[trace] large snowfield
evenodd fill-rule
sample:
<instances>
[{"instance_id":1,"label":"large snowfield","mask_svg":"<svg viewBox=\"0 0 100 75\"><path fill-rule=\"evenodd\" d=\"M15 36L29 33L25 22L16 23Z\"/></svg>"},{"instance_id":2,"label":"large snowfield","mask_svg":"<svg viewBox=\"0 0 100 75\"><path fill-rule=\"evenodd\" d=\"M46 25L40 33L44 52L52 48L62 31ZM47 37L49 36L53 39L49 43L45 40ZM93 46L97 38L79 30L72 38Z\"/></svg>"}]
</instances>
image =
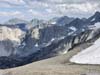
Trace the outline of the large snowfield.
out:
<instances>
[{"instance_id":1,"label":"large snowfield","mask_svg":"<svg viewBox=\"0 0 100 75\"><path fill-rule=\"evenodd\" d=\"M93 45L84 50L83 50L77 54L73 56L70 60L72 62L80 64L100 64L100 38L96 40Z\"/></svg>"}]
</instances>

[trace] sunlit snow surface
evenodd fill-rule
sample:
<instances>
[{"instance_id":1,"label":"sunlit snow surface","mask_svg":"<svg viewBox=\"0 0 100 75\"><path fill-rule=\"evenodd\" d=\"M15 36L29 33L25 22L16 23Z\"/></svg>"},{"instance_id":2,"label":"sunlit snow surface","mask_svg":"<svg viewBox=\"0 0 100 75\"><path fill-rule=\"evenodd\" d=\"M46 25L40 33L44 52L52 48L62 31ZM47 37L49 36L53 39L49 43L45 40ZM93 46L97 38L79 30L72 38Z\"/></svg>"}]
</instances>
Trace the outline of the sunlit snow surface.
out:
<instances>
[{"instance_id":1,"label":"sunlit snow surface","mask_svg":"<svg viewBox=\"0 0 100 75\"><path fill-rule=\"evenodd\" d=\"M76 31L77 29L73 26L69 27L71 30Z\"/></svg>"},{"instance_id":2,"label":"sunlit snow surface","mask_svg":"<svg viewBox=\"0 0 100 75\"><path fill-rule=\"evenodd\" d=\"M75 63L84 64L100 64L100 38L97 40L96 40L94 44L88 48L80 52L76 55L71 58L70 61Z\"/></svg>"},{"instance_id":3,"label":"sunlit snow surface","mask_svg":"<svg viewBox=\"0 0 100 75\"><path fill-rule=\"evenodd\" d=\"M91 29L96 29L100 28L100 22L98 22L93 25L88 26L90 30Z\"/></svg>"}]
</instances>

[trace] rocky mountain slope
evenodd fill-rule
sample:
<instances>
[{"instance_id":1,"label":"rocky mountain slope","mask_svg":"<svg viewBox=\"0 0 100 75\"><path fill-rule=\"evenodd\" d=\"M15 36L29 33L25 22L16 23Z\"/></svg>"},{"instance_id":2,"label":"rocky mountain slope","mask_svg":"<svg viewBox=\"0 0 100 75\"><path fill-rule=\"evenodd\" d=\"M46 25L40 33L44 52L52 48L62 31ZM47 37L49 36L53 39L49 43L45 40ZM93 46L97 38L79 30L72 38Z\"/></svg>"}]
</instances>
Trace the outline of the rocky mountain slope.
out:
<instances>
[{"instance_id":1,"label":"rocky mountain slope","mask_svg":"<svg viewBox=\"0 0 100 75\"><path fill-rule=\"evenodd\" d=\"M80 51L81 51L82 47L83 49L87 47L88 47L90 43L83 43L85 44L80 44L80 45L76 47L66 54L57 56L58 57L55 57L43 60L36 62L26 65L14 68L2 70L0 70L0 74L3 75L100 75L100 66L98 65L82 65L71 63L70 64L69 60L72 56L76 54Z\"/></svg>"},{"instance_id":2,"label":"rocky mountain slope","mask_svg":"<svg viewBox=\"0 0 100 75\"><path fill-rule=\"evenodd\" d=\"M64 54L62 53L67 53L68 50L72 48L77 44L83 43L84 42L95 38L99 36L100 30L99 24L99 20L94 23L96 24L92 25L89 22L87 23L88 18L86 21L84 21L82 20L78 18L74 20L70 23L65 25L66 26L61 26L54 24L56 25L50 25L46 27L40 28L36 27L38 26L32 28L32 29L27 32L29 33L27 33L25 38L22 43L26 44L25 45L24 48L20 49L25 52L25 50L27 54L26 55L29 53L26 51L30 50L31 53L34 53L33 56L34 54L34 57L38 57L38 58L35 58L38 60L39 57L40 60L41 58L42 60L42 56L44 56L43 58L47 58L47 57L59 54L59 53ZM93 18L97 18L96 17L97 14L98 15L97 11L94 15L95 15ZM37 55L38 53L39 55L39 56Z\"/></svg>"},{"instance_id":3,"label":"rocky mountain slope","mask_svg":"<svg viewBox=\"0 0 100 75\"><path fill-rule=\"evenodd\" d=\"M3 48L1 49L4 54L4 55L1 54L0 60L1 66L0 64L0 68L9 68L24 65L30 63L34 61L36 61L40 60L45 59L59 55L66 54L74 48L75 46L88 41L91 43L99 37L100 31L100 13L98 12L96 12L93 16L88 18L89 19L82 20L84 19L77 18L70 22L64 25L61 25L49 23L50 24L46 23L44 25L44 22L41 26L39 25L33 26L29 28L27 28L28 24L27 25L26 23L24 28L23 25L19 23L14 25L1 25L0 28L2 29L1 32L1 40L0 46ZM9 63L6 63L7 62Z\"/></svg>"},{"instance_id":4,"label":"rocky mountain slope","mask_svg":"<svg viewBox=\"0 0 100 75\"><path fill-rule=\"evenodd\" d=\"M6 22L5 23L5 24L12 25L18 24L21 23L28 23L28 21L17 18L12 18L14 19L11 19Z\"/></svg>"},{"instance_id":5,"label":"rocky mountain slope","mask_svg":"<svg viewBox=\"0 0 100 75\"><path fill-rule=\"evenodd\" d=\"M3 56L9 56L13 54L16 54L16 50L14 49L16 48L20 45L22 37L24 37L25 33L26 32L24 32L20 29L13 26L9 27L11 26L0 26L0 57Z\"/></svg>"}]
</instances>

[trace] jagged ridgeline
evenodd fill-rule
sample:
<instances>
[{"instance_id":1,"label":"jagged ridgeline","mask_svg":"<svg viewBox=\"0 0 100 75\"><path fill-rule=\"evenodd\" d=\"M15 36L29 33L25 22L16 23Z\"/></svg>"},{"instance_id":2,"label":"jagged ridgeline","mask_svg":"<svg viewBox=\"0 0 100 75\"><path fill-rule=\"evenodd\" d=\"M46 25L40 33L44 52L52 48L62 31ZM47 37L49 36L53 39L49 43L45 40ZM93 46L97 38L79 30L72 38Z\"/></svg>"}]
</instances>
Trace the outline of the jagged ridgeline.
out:
<instances>
[{"instance_id":1,"label":"jagged ridgeline","mask_svg":"<svg viewBox=\"0 0 100 75\"><path fill-rule=\"evenodd\" d=\"M52 57L63 54L68 54L66 53L76 46L83 43L88 42L92 43L95 40L100 36L100 13L98 12L96 12L93 16L88 18L89 19L72 18L64 16L64 17L53 19L49 21L45 21L41 20L41 21L34 19L30 22L23 21L21 24L22 19L21 21L20 21L17 19L11 20L10 19L10 24L8 21L7 23L9 24L1 25L0 26L0 68L4 69L6 68L10 68L20 66L36 61ZM19 21L16 21L14 20L18 20ZM15 23L13 22L17 22Z\"/></svg>"}]
</instances>

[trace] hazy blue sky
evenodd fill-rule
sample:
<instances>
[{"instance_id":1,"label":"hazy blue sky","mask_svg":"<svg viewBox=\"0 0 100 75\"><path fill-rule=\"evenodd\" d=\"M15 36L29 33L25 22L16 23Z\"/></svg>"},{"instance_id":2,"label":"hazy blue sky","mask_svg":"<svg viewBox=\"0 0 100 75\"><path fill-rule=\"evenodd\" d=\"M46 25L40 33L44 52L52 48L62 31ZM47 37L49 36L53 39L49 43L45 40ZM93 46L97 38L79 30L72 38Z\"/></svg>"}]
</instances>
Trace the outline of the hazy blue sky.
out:
<instances>
[{"instance_id":1,"label":"hazy blue sky","mask_svg":"<svg viewBox=\"0 0 100 75\"><path fill-rule=\"evenodd\" d=\"M57 17L65 15L69 16L80 17L87 17L91 15L96 11L99 11L100 9L100 0L0 0L0 22L3 22L11 18L20 18L28 20L31 20L33 18L45 19L49 19L53 17Z\"/></svg>"}]
</instances>

